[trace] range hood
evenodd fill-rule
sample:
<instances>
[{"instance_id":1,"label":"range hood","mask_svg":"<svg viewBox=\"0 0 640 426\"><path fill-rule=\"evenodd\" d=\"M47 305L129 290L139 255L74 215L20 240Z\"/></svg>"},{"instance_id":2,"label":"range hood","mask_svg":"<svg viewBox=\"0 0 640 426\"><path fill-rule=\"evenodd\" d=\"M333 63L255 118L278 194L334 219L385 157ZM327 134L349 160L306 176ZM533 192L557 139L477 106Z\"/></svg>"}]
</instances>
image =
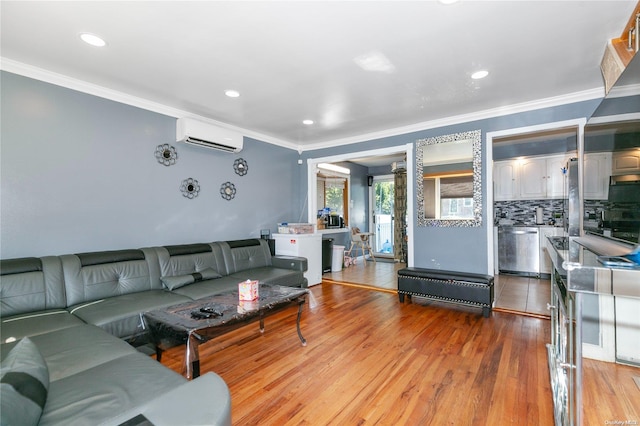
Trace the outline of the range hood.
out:
<instances>
[{"instance_id":1,"label":"range hood","mask_svg":"<svg viewBox=\"0 0 640 426\"><path fill-rule=\"evenodd\" d=\"M631 174L627 175L610 176L610 182L608 200L610 202L640 202L640 174Z\"/></svg>"}]
</instances>

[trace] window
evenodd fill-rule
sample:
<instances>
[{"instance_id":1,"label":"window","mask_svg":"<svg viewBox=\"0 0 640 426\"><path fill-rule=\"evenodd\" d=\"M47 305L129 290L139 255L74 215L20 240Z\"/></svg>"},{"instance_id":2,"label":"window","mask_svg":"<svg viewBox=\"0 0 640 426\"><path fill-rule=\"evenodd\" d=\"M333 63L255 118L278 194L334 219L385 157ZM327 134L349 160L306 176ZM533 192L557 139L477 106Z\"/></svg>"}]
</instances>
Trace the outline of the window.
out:
<instances>
[{"instance_id":1,"label":"window","mask_svg":"<svg viewBox=\"0 0 640 426\"><path fill-rule=\"evenodd\" d=\"M424 193L425 213L430 212L434 214L426 217L433 217L437 219L453 219L464 218L473 216L473 176L471 172L465 172L461 173L451 174L430 175L424 179Z\"/></svg>"},{"instance_id":2,"label":"window","mask_svg":"<svg viewBox=\"0 0 640 426\"><path fill-rule=\"evenodd\" d=\"M338 215L343 217L345 226L346 227L348 223L349 177L331 176L320 174L318 176L318 188L317 192L318 196L318 209L329 208Z\"/></svg>"}]
</instances>

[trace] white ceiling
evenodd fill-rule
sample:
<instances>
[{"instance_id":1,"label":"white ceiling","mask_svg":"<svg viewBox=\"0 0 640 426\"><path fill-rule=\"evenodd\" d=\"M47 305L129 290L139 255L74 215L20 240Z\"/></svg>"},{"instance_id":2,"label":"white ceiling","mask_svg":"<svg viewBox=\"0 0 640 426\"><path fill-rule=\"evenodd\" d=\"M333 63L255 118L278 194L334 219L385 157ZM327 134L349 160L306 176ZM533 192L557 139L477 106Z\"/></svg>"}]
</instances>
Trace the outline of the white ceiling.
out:
<instances>
[{"instance_id":1,"label":"white ceiling","mask_svg":"<svg viewBox=\"0 0 640 426\"><path fill-rule=\"evenodd\" d=\"M599 65L608 39L619 37L637 1L464 1L448 6L434 1L322 2L294 1L107 2L1 1L1 68L176 116L195 115L242 130L244 134L300 151L354 142L429 127L452 120L513 111L506 106L529 108L567 100L590 99L604 95ZM373 53L382 54L389 62L383 71L364 71L354 59ZM109 43L103 48L90 47L78 39L81 32L97 33ZM471 72L486 68L491 74L483 80L470 80ZM225 89L239 90L241 96L234 99L224 96ZM316 121L311 127L302 124L303 118Z\"/></svg>"}]
</instances>

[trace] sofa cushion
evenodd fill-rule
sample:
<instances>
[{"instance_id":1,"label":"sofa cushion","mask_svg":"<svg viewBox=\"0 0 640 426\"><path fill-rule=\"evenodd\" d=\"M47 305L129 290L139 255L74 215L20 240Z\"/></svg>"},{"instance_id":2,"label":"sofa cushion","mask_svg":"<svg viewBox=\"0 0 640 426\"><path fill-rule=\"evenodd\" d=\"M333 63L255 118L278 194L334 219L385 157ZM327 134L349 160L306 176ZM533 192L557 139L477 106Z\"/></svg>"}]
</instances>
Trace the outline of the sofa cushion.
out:
<instances>
[{"instance_id":1,"label":"sofa cushion","mask_svg":"<svg viewBox=\"0 0 640 426\"><path fill-rule=\"evenodd\" d=\"M116 337L93 325L86 324L36 336L29 338L37 347L47 364L49 371L49 381L53 382L118 358L136 353L136 349L123 340ZM4 344L0 347L0 351L4 356L16 344Z\"/></svg>"},{"instance_id":2,"label":"sofa cushion","mask_svg":"<svg viewBox=\"0 0 640 426\"><path fill-rule=\"evenodd\" d=\"M300 287L304 280L303 272L294 270L283 269L272 267L261 267L248 269L229 275L234 278L239 282L248 280L259 280L261 284L272 284L285 286Z\"/></svg>"},{"instance_id":3,"label":"sofa cushion","mask_svg":"<svg viewBox=\"0 0 640 426\"><path fill-rule=\"evenodd\" d=\"M27 258L7 259L0 261L0 310L0 316L5 317L36 311L56 309L65 309L66 303L63 276L61 263L58 257L49 256L40 258Z\"/></svg>"},{"instance_id":4,"label":"sofa cushion","mask_svg":"<svg viewBox=\"0 0 640 426\"><path fill-rule=\"evenodd\" d=\"M135 425L146 424L136 421L147 419L152 425L198 425L231 426L231 398L228 387L222 378L213 372L208 372L193 380L183 384L156 398L149 403L138 407L130 411L121 413L119 417L110 420L110 424L118 425L127 424Z\"/></svg>"},{"instance_id":5,"label":"sofa cushion","mask_svg":"<svg viewBox=\"0 0 640 426\"><path fill-rule=\"evenodd\" d=\"M17 315L6 318L3 317L1 321L2 339L2 343L12 342L28 336L33 336L83 324L82 320L65 310L49 310Z\"/></svg>"},{"instance_id":6,"label":"sofa cushion","mask_svg":"<svg viewBox=\"0 0 640 426\"><path fill-rule=\"evenodd\" d=\"M146 326L142 314L146 311L157 309L188 301L190 300L183 296L163 290L150 290L148 291L128 294L96 300L91 302L78 304L68 308L69 312L77 316L88 324L93 324L120 338L129 339L138 335L146 333Z\"/></svg>"},{"instance_id":7,"label":"sofa cushion","mask_svg":"<svg viewBox=\"0 0 640 426\"><path fill-rule=\"evenodd\" d=\"M158 396L186 382L185 378L141 353L136 352L95 366L58 380L51 382L47 401L39 425L88 425L109 424L111 419L138 406L149 402Z\"/></svg>"},{"instance_id":8,"label":"sofa cushion","mask_svg":"<svg viewBox=\"0 0 640 426\"><path fill-rule=\"evenodd\" d=\"M65 285L68 305L72 306L87 302L95 301L105 298L146 291L161 289L161 283L156 279L152 279L149 265L142 250L124 250L120 251L87 253L76 255L60 255L63 267Z\"/></svg>"},{"instance_id":9,"label":"sofa cushion","mask_svg":"<svg viewBox=\"0 0 640 426\"><path fill-rule=\"evenodd\" d=\"M161 280L167 289L172 290L179 288L185 285L200 281L214 279L223 277L223 276L212 268L206 268L200 271L190 274L174 276L170 276L162 277Z\"/></svg>"},{"instance_id":10,"label":"sofa cushion","mask_svg":"<svg viewBox=\"0 0 640 426\"><path fill-rule=\"evenodd\" d=\"M5 425L37 425L46 402L49 385L49 375L46 363L35 344L28 338L23 338L9 353L2 363L0 370L0 424Z\"/></svg>"},{"instance_id":11,"label":"sofa cushion","mask_svg":"<svg viewBox=\"0 0 640 426\"><path fill-rule=\"evenodd\" d=\"M222 250L227 267L228 274L230 275L250 269L264 267L268 267L272 266L270 249L266 240L258 239L251 239L249 240L241 240L222 242L218 243Z\"/></svg>"},{"instance_id":12,"label":"sofa cushion","mask_svg":"<svg viewBox=\"0 0 640 426\"><path fill-rule=\"evenodd\" d=\"M220 248L217 244L190 244L188 245L159 247L155 248L157 255L161 277L187 275L207 269L211 268L223 276L228 274L226 264Z\"/></svg>"},{"instance_id":13,"label":"sofa cushion","mask_svg":"<svg viewBox=\"0 0 640 426\"><path fill-rule=\"evenodd\" d=\"M194 300L229 291L238 291L238 283L241 281L234 277L227 277L218 278L218 279L202 281L181 287L173 290L174 293L182 295Z\"/></svg>"}]
</instances>

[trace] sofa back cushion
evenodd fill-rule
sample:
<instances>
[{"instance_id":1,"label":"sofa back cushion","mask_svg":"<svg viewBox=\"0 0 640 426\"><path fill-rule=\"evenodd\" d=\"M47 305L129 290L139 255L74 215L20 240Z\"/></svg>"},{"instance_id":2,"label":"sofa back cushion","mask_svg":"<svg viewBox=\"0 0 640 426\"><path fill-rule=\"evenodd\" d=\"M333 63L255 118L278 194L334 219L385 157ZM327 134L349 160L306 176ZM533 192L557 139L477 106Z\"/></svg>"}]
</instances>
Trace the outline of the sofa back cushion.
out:
<instances>
[{"instance_id":1,"label":"sofa back cushion","mask_svg":"<svg viewBox=\"0 0 640 426\"><path fill-rule=\"evenodd\" d=\"M65 255L60 256L63 268L65 285L67 296L67 302L69 306L124 294L134 293L161 288L158 277L152 277L149 264L143 250L119 250Z\"/></svg>"},{"instance_id":2,"label":"sofa back cushion","mask_svg":"<svg viewBox=\"0 0 640 426\"><path fill-rule=\"evenodd\" d=\"M201 244L175 245L171 246L157 247L156 251L159 264L159 272L161 279L169 277L184 276L205 271L221 276L227 275L228 273L220 247L214 244L209 244L203 243Z\"/></svg>"},{"instance_id":3,"label":"sofa back cushion","mask_svg":"<svg viewBox=\"0 0 640 426\"><path fill-rule=\"evenodd\" d=\"M270 250L267 241L262 239L249 239L245 240L238 240L216 243L221 247L227 266L229 275L239 272L250 269L262 267L272 266L272 262Z\"/></svg>"},{"instance_id":4,"label":"sofa back cushion","mask_svg":"<svg viewBox=\"0 0 640 426\"><path fill-rule=\"evenodd\" d=\"M5 317L30 312L40 311L50 309L62 309L66 307L66 302L62 269L60 259L54 256L40 257L8 259L0 261L0 316Z\"/></svg>"}]
</instances>

